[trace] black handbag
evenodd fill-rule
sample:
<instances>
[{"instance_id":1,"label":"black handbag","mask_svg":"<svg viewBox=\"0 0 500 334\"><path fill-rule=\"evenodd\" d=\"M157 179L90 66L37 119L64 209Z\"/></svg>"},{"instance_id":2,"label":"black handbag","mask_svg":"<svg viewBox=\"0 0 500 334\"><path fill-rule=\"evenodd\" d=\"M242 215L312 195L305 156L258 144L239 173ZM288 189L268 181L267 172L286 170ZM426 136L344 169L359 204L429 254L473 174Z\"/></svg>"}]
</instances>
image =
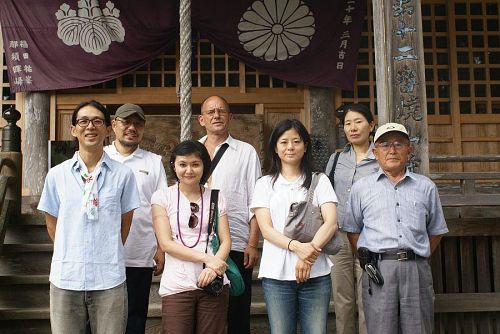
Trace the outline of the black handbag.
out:
<instances>
[{"instance_id":1,"label":"black handbag","mask_svg":"<svg viewBox=\"0 0 500 334\"><path fill-rule=\"evenodd\" d=\"M316 233L324 222L321 213L321 208L312 204L314 192L322 173L313 173L311 183L305 201L295 202L290 205L289 212L286 221L283 235L301 242L308 242L312 241ZM322 248L322 252L333 255L337 254L343 246L343 239L339 233L335 233L332 237Z\"/></svg>"}]
</instances>

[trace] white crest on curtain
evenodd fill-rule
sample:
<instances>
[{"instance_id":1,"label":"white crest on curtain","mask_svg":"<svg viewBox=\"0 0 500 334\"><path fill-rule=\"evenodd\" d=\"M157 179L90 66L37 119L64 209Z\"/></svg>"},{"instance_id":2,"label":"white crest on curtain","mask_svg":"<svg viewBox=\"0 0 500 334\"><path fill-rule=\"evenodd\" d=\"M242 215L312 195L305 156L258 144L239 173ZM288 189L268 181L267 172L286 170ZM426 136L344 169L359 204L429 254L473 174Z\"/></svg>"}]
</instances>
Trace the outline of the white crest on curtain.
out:
<instances>
[{"instance_id":1,"label":"white crest on curtain","mask_svg":"<svg viewBox=\"0 0 500 334\"><path fill-rule=\"evenodd\" d=\"M315 20L313 15L308 6L301 0L257 0L245 11L238 25L238 36L243 48L254 56L269 61L279 61L289 59L297 55L305 49L309 44L315 32Z\"/></svg>"},{"instance_id":2,"label":"white crest on curtain","mask_svg":"<svg viewBox=\"0 0 500 334\"><path fill-rule=\"evenodd\" d=\"M55 14L58 20L58 36L67 46L79 45L88 53L98 55L108 50L112 41L123 43L125 35L125 31L119 18L120 10L116 8L112 2L108 1L105 8L101 9L97 0L80 0L78 3L78 12L65 3L61 5L59 10Z\"/></svg>"}]
</instances>

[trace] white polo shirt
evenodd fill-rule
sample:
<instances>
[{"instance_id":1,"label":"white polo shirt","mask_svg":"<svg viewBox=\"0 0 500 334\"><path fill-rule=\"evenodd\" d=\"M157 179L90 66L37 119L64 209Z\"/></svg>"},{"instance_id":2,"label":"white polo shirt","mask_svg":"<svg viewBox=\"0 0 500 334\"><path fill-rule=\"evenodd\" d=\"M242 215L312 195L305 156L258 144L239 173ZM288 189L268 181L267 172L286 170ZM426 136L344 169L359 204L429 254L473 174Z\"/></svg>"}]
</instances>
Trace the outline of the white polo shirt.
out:
<instances>
[{"instance_id":1,"label":"white polo shirt","mask_svg":"<svg viewBox=\"0 0 500 334\"><path fill-rule=\"evenodd\" d=\"M166 174L161 160L161 156L145 150L138 148L128 156L122 155L117 151L114 142L104 148L105 152L114 160L124 164L133 170L135 176L140 197L140 207L134 211L133 219L129 235L125 244L125 265L128 267L154 267L153 257L156 251L157 243L152 222L151 211L151 198L154 192L160 189L167 189L167 185Z\"/></svg>"}]
</instances>

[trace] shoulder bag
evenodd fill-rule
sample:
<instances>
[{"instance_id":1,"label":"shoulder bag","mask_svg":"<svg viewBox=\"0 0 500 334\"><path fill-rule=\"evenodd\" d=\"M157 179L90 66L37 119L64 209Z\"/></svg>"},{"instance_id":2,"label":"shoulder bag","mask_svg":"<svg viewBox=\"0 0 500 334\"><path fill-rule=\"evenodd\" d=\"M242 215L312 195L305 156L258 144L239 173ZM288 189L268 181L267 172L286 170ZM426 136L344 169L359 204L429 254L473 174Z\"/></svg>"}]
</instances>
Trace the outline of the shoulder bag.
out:
<instances>
[{"instance_id":1,"label":"shoulder bag","mask_svg":"<svg viewBox=\"0 0 500 334\"><path fill-rule=\"evenodd\" d=\"M213 254L217 253L220 244L217 232L218 230L218 206L217 208L219 190L211 190L210 207L208 234L212 233L212 226L214 233L211 244L212 248ZM245 285L243 279L239 270L236 264L229 256L226 260L228 267L225 272L230 282L230 288L229 292L231 296L239 296L243 294L245 290Z\"/></svg>"},{"instance_id":2,"label":"shoulder bag","mask_svg":"<svg viewBox=\"0 0 500 334\"><path fill-rule=\"evenodd\" d=\"M289 212L286 221L283 235L301 242L308 242L312 241L316 233L324 222L321 213L320 207L313 205L313 195L322 173L313 173L311 183L305 201L295 202L290 205ZM335 233L331 239L322 248L322 252L333 255L338 253L343 245L343 240L339 233Z\"/></svg>"}]
</instances>

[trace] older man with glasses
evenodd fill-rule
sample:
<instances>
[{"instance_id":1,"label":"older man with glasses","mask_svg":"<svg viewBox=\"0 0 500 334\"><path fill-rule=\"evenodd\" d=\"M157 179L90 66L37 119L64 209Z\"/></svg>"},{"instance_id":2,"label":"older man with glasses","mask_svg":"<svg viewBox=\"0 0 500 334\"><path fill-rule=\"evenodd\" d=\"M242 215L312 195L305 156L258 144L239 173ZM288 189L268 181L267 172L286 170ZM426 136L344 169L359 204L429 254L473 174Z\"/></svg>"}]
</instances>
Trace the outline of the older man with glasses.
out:
<instances>
[{"instance_id":1,"label":"older man with glasses","mask_svg":"<svg viewBox=\"0 0 500 334\"><path fill-rule=\"evenodd\" d=\"M128 103L119 107L116 111L112 126L116 139L104 149L110 158L124 164L133 170L138 187L141 204L134 214L133 221L129 236L125 245L125 258L128 298L128 317L126 333L131 334L144 333L147 316L149 300L149 295L153 274L158 276L162 273L165 259L164 255L157 243L152 223L151 210L151 197L156 190L167 187L166 174L162 162L162 157L139 147L144 135L146 119L143 109L137 105Z\"/></svg>"},{"instance_id":2,"label":"older man with glasses","mask_svg":"<svg viewBox=\"0 0 500 334\"><path fill-rule=\"evenodd\" d=\"M429 178L410 172L406 166L409 155L412 151L407 130L403 125L396 123L387 123L378 128L374 137L375 146L373 152L380 166L379 171L358 180L352 187L345 221L342 229L347 232L352 248L357 250L361 266L365 271L363 275L363 300L367 329L369 333L393 334L400 333L432 333L434 295L431 271L428 259L438 245L443 234L448 232L436 186Z\"/></svg>"},{"instance_id":3,"label":"older man with glasses","mask_svg":"<svg viewBox=\"0 0 500 334\"><path fill-rule=\"evenodd\" d=\"M257 247L259 240L259 229L255 218L249 209L256 181L261 175L261 165L256 151L250 144L233 138L229 132L229 124L233 117L228 102L220 96L210 96L203 101L201 107L201 114L197 119L206 132L206 136L200 139L208 151L213 160L212 165L213 173L209 180L211 188L220 189L224 197L228 199L227 208L231 239L231 251L229 256L237 265L244 280L245 290L241 296L230 296L228 315L228 334L250 334L250 310L251 302L252 270L258 259Z\"/></svg>"}]
</instances>

